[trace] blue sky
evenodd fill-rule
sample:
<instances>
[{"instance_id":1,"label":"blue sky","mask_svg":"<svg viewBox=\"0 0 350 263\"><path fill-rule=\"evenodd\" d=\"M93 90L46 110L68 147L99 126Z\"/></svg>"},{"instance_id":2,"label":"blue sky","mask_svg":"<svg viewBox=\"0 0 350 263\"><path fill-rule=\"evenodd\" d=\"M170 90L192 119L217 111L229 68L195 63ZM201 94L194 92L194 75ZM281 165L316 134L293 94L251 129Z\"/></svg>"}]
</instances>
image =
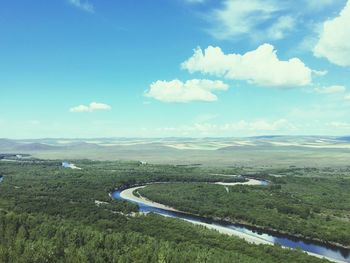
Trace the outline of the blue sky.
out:
<instances>
[{"instance_id":1,"label":"blue sky","mask_svg":"<svg viewBox=\"0 0 350 263\"><path fill-rule=\"evenodd\" d=\"M227 0L147 0L111 1L83 0L2 0L0 7L0 137L13 138L70 137L97 137L234 136L247 136L269 134L316 135L350 135L350 0L253 0L249 1Z\"/></svg>"}]
</instances>

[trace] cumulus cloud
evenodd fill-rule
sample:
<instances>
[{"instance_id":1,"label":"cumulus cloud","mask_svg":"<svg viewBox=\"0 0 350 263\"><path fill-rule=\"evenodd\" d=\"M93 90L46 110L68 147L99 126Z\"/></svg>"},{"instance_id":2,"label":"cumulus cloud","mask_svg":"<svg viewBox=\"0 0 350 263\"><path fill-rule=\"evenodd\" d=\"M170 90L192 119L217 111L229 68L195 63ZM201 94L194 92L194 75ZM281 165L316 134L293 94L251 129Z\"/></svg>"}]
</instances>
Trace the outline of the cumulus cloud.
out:
<instances>
[{"instance_id":1,"label":"cumulus cloud","mask_svg":"<svg viewBox=\"0 0 350 263\"><path fill-rule=\"evenodd\" d=\"M209 102L217 100L217 96L212 92L217 91L223 91L228 89L228 85L219 80L215 81L204 79L194 79L183 82L176 79L171 81L163 81L159 80L151 84L149 90L145 92L145 97L150 97L160 101L167 102L184 102L182 103L193 101L204 101Z\"/></svg>"},{"instance_id":2,"label":"cumulus cloud","mask_svg":"<svg viewBox=\"0 0 350 263\"><path fill-rule=\"evenodd\" d=\"M320 37L318 42L314 48L313 52L316 57L323 57L327 59L332 63L341 66L350 66L350 30L349 32L350 24L350 1L348 1L346 5L339 15L335 18L324 22Z\"/></svg>"},{"instance_id":3,"label":"cumulus cloud","mask_svg":"<svg viewBox=\"0 0 350 263\"><path fill-rule=\"evenodd\" d=\"M340 85L333 85L331 86L315 88L314 90L319 93L325 94L329 94L342 93L346 91L346 88L344 86Z\"/></svg>"},{"instance_id":4,"label":"cumulus cloud","mask_svg":"<svg viewBox=\"0 0 350 263\"><path fill-rule=\"evenodd\" d=\"M101 103L93 102L88 105L80 105L70 108L70 112L80 113L83 112L89 112L105 110L111 110L111 106L107 104Z\"/></svg>"},{"instance_id":5,"label":"cumulus cloud","mask_svg":"<svg viewBox=\"0 0 350 263\"><path fill-rule=\"evenodd\" d=\"M68 0L69 3L74 6L82 10L90 13L94 13L95 11L93 4L89 3L88 1L76 0Z\"/></svg>"},{"instance_id":6,"label":"cumulus cloud","mask_svg":"<svg viewBox=\"0 0 350 263\"><path fill-rule=\"evenodd\" d=\"M90 110L89 106L83 105L80 105L70 108L70 112L89 112Z\"/></svg>"},{"instance_id":7,"label":"cumulus cloud","mask_svg":"<svg viewBox=\"0 0 350 263\"><path fill-rule=\"evenodd\" d=\"M305 65L299 58L292 58L286 61L280 60L277 56L276 51L272 45L268 44L263 44L255 50L246 53L242 55L233 53L231 54L226 54L218 47L209 46L204 51L200 48L195 49L193 56L186 61L182 63L182 68L187 70L191 73L198 72L234 80L245 80L249 82L260 86L282 88L289 88L309 85L312 81L312 70Z\"/></svg>"}]
</instances>

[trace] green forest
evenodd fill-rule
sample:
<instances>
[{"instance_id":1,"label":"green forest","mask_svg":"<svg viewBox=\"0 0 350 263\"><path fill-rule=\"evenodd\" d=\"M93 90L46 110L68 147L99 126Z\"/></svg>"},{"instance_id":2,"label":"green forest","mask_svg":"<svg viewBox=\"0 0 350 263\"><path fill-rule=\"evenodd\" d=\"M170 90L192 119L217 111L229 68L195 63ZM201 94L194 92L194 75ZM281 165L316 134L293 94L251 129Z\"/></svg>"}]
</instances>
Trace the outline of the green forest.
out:
<instances>
[{"instance_id":1,"label":"green forest","mask_svg":"<svg viewBox=\"0 0 350 263\"><path fill-rule=\"evenodd\" d=\"M143 165L138 162L96 162L84 160L74 161L82 170L63 169L60 161L49 161L38 160L23 162L0 162L0 176L4 176L0 186L0 262L154 262L314 262L328 262L296 250L284 249L278 246L248 244L239 238L223 235L211 230L175 219L168 218L153 214L137 214L138 206L124 201L111 199L108 194L114 189L139 184L154 182L173 182L175 186L182 184L186 187L197 185L207 187L203 182L210 181L238 181L243 179L212 174L232 173L233 169L226 170L209 168L163 165ZM145 189L153 190L153 186ZM180 190L174 186L174 191ZM96 201L105 203L97 204Z\"/></svg>"},{"instance_id":2,"label":"green forest","mask_svg":"<svg viewBox=\"0 0 350 263\"><path fill-rule=\"evenodd\" d=\"M138 190L141 195L157 202L171 206L180 210L207 217L224 219L231 222L236 222L260 227L262 229L276 230L283 233L298 235L312 239L337 243L346 246L350 246L350 191L350 178L323 178L288 176L280 178L269 178L273 182L268 186L251 186L239 185L226 187L207 183L180 183L151 185Z\"/></svg>"}]
</instances>

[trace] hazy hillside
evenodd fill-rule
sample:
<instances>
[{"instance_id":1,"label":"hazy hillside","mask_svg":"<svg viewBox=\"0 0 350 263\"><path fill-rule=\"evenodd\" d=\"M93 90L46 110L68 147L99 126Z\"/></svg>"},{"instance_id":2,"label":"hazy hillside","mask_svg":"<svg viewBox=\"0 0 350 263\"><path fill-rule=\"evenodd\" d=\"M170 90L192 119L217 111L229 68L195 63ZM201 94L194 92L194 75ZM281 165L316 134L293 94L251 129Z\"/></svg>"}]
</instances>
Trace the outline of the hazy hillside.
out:
<instances>
[{"instance_id":1,"label":"hazy hillside","mask_svg":"<svg viewBox=\"0 0 350 263\"><path fill-rule=\"evenodd\" d=\"M101 160L139 160L156 163L189 164L218 165L259 165L263 166L276 165L321 166L325 165L346 166L350 157L350 142L347 137L289 136L262 136L260 137L238 138L172 138L156 139L125 138L75 139L52 139L16 140L0 139L0 153L25 153L41 158L74 159L83 158Z\"/></svg>"}]
</instances>

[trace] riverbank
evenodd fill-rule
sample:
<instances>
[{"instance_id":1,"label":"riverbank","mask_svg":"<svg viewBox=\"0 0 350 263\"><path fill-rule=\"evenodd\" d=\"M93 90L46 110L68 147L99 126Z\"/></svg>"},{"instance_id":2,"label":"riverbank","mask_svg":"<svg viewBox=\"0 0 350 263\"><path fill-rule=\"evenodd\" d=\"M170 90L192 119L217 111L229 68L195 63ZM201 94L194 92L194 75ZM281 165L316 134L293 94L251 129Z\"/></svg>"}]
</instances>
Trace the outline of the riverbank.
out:
<instances>
[{"instance_id":1,"label":"riverbank","mask_svg":"<svg viewBox=\"0 0 350 263\"><path fill-rule=\"evenodd\" d=\"M273 245L275 244L274 240L266 240L266 238L261 237L247 233L227 227L214 223L210 223L200 222L196 220L193 220L170 215L169 217L174 217L190 222L194 224L203 226L209 229L215 230L223 234L235 236L241 238L250 243L257 244L264 244ZM126 200L148 206L160 209L199 217L198 216L178 210L174 208L158 203L152 201L138 194L135 197L134 192L142 188L146 187L147 185L130 188L120 192L120 197ZM266 229L262 227L258 227L244 222L232 222L232 224L236 224L241 225L244 227L252 228L258 232L265 232L272 233L278 235L283 235L290 236L290 238L297 238L304 239L304 237L278 231L271 229ZM254 179L250 179L246 182L242 183L228 183L218 182L214 184L226 186L224 185L235 185L239 184L252 185L261 185L265 184L260 181ZM348 262L342 260L336 259L319 254L304 250L307 254L321 258L325 258L331 261L336 262ZM329 243L324 243L319 240L313 240L323 245L329 245ZM213 220L221 221L223 219L219 219L207 218ZM168 215L160 212L158 213L164 216L169 216ZM281 245L288 249L292 248ZM226 219L225 222L230 223Z\"/></svg>"},{"instance_id":2,"label":"riverbank","mask_svg":"<svg viewBox=\"0 0 350 263\"><path fill-rule=\"evenodd\" d=\"M120 194L120 197L126 200L132 201L133 202L140 203L161 209L172 211L176 212L187 213L187 212L180 211L174 208L158 203L152 201L144 197L143 197L138 193L139 196L134 196L133 192L139 189L146 187L148 184L147 185L137 186L123 190ZM227 182L216 182L212 184L215 184L224 186L245 185L255 186L259 185L263 185L265 184L261 181L254 179L248 179L247 181L243 182L235 182L231 183ZM163 182L156 182L157 184L161 184ZM169 182L165 182L163 183L167 183Z\"/></svg>"},{"instance_id":3,"label":"riverbank","mask_svg":"<svg viewBox=\"0 0 350 263\"><path fill-rule=\"evenodd\" d=\"M248 185L253 186L264 185L261 180L252 179L248 179L248 181L244 182L235 182L231 183L225 182L218 182L214 183L214 184L226 186L243 185Z\"/></svg>"},{"instance_id":4,"label":"riverbank","mask_svg":"<svg viewBox=\"0 0 350 263\"><path fill-rule=\"evenodd\" d=\"M345 251L345 253L350 253L350 246L346 244L339 243L334 241L322 239L316 237L304 235L298 232L294 232L262 225L254 224L250 222L241 219L237 219L233 217L217 217L213 215L203 213L197 214L193 211L180 211L180 212L202 217L215 221L228 223L238 225L245 227L257 232L263 232L267 233L271 235L283 236L287 236L291 239L301 239L306 241L304 242L311 242L316 243L321 246L326 246L336 250L339 249ZM270 182L264 181L258 181L260 180L250 178L248 181L244 182L226 183L228 182L216 182L212 184L220 185L225 186L244 185L257 186L266 185ZM169 207L172 209L178 211L174 207ZM227 187L226 189L227 193L229 190ZM146 197L145 199L150 200Z\"/></svg>"},{"instance_id":5,"label":"riverbank","mask_svg":"<svg viewBox=\"0 0 350 263\"><path fill-rule=\"evenodd\" d=\"M169 211L187 214L192 215L190 214L159 203L154 202L148 199L141 196L135 196L133 192L145 187L147 186L136 186L138 187L129 188L119 193L121 198L129 201L138 203ZM268 244L273 245L273 243L256 237L251 236L235 230L226 228L218 225L215 225L184 219L185 221L204 226L211 229L218 231L219 233L238 236L243 239L250 243L257 244Z\"/></svg>"},{"instance_id":6,"label":"riverbank","mask_svg":"<svg viewBox=\"0 0 350 263\"><path fill-rule=\"evenodd\" d=\"M136 196L132 193L135 191L142 188L146 187L146 185L142 186L138 186L127 189L120 192L120 197L123 199L133 202L140 203L150 206L155 207L161 209L167 210L169 211L180 212L180 211L165 205L160 204L147 199L141 196Z\"/></svg>"}]
</instances>

